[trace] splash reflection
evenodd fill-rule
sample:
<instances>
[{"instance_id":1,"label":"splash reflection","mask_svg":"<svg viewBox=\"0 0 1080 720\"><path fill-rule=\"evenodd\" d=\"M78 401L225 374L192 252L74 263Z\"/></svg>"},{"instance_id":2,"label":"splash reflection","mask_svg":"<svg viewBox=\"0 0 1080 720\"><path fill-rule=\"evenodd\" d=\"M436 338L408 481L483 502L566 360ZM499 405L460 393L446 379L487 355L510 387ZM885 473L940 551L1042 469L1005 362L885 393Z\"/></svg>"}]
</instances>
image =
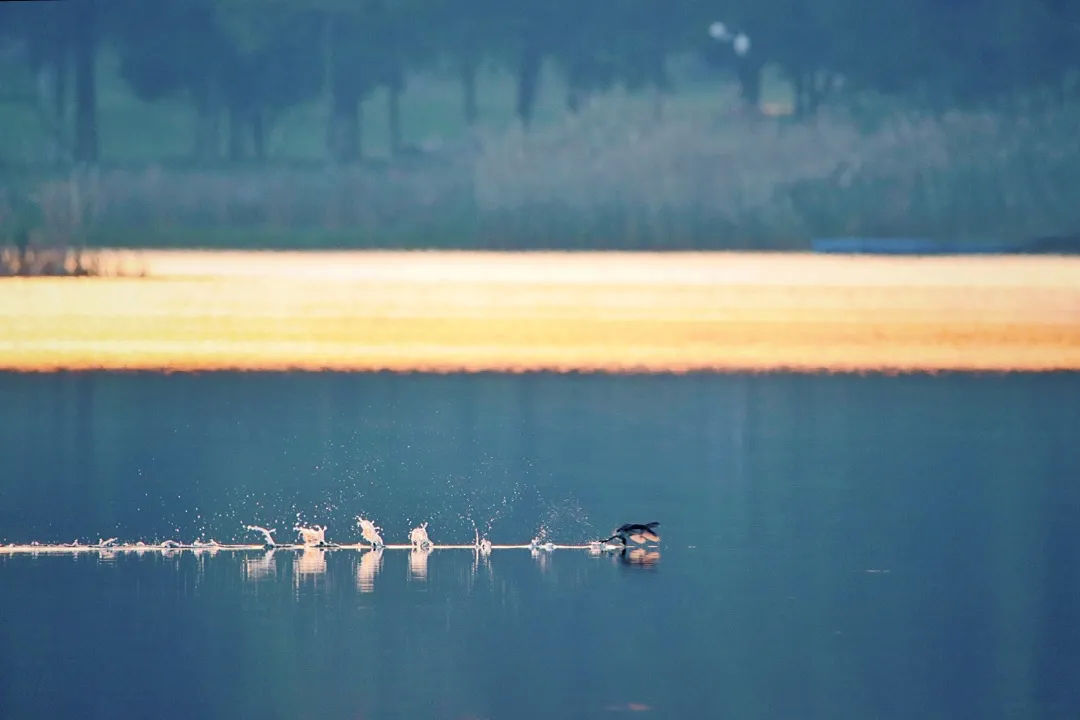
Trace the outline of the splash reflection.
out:
<instances>
[{"instance_id":1,"label":"splash reflection","mask_svg":"<svg viewBox=\"0 0 1080 720\"><path fill-rule=\"evenodd\" d=\"M274 551L270 550L260 555L253 554L244 556L243 566L245 579L249 581L257 581L266 579L276 577L276 564L274 556Z\"/></svg>"},{"instance_id":2,"label":"splash reflection","mask_svg":"<svg viewBox=\"0 0 1080 720\"><path fill-rule=\"evenodd\" d=\"M294 567L294 574L297 585L304 579L311 579L316 580L325 574L327 569L326 556L326 551L306 546L296 557Z\"/></svg>"},{"instance_id":3,"label":"splash reflection","mask_svg":"<svg viewBox=\"0 0 1080 720\"><path fill-rule=\"evenodd\" d=\"M375 579L381 568L383 551L380 547L362 554L357 564L356 575L356 584L359 591L363 593L370 593L374 591L375 587Z\"/></svg>"},{"instance_id":4,"label":"splash reflection","mask_svg":"<svg viewBox=\"0 0 1080 720\"><path fill-rule=\"evenodd\" d=\"M415 547L410 551L409 558L409 575L410 579L423 582L427 580L428 574L428 559L433 550L429 543L427 546L419 546Z\"/></svg>"}]
</instances>

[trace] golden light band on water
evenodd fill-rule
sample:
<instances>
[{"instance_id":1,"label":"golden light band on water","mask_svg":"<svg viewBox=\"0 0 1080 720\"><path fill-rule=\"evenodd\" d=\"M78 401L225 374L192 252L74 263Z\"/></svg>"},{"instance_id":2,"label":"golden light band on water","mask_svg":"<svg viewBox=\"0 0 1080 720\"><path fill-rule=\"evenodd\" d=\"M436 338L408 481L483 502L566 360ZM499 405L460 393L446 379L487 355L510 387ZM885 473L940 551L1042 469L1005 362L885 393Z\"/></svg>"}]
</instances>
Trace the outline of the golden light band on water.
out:
<instances>
[{"instance_id":1,"label":"golden light band on water","mask_svg":"<svg viewBox=\"0 0 1080 720\"><path fill-rule=\"evenodd\" d=\"M1080 369L1080 258L983 256L914 258L732 253L670 253L271 252L150 251L138 253L102 252L98 265L141 276L0 279L0 370L113 370L570 371L647 372L800 370L805 371L1027 370Z\"/></svg>"}]
</instances>

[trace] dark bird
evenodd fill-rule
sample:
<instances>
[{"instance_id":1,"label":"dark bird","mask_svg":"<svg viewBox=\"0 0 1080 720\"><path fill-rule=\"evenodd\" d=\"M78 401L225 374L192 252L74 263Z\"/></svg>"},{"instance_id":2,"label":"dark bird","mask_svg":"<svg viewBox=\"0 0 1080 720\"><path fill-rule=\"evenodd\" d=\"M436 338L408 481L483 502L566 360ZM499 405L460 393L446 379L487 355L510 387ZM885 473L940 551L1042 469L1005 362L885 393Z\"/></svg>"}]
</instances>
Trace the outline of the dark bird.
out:
<instances>
[{"instance_id":1,"label":"dark bird","mask_svg":"<svg viewBox=\"0 0 1080 720\"><path fill-rule=\"evenodd\" d=\"M606 543L616 539L620 540L624 546L629 544L628 540L636 544L643 544L647 541L660 542L660 537L654 530L659 526L660 522L651 522L646 524L625 524L614 530L612 536L602 541Z\"/></svg>"}]
</instances>

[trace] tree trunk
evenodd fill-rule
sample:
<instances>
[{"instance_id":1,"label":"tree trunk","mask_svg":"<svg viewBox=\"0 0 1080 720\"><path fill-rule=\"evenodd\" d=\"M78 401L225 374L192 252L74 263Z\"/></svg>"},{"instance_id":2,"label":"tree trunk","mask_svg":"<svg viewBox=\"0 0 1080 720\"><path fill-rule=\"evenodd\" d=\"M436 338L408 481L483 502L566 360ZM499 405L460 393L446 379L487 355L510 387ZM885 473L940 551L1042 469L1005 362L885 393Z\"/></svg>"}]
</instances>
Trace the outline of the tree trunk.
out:
<instances>
[{"instance_id":1,"label":"tree trunk","mask_svg":"<svg viewBox=\"0 0 1080 720\"><path fill-rule=\"evenodd\" d=\"M761 94L761 64L755 60L747 58L740 58L736 60L737 65L736 70L740 88L740 94L747 107L755 111L759 109Z\"/></svg>"},{"instance_id":2,"label":"tree trunk","mask_svg":"<svg viewBox=\"0 0 1080 720\"><path fill-rule=\"evenodd\" d=\"M663 109L664 93L668 86L665 58L660 48L659 39L649 56L649 79L652 87L653 117L654 122L660 123L663 118Z\"/></svg>"},{"instance_id":3,"label":"tree trunk","mask_svg":"<svg viewBox=\"0 0 1080 720\"><path fill-rule=\"evenodd\" d=\"M809 115L816 115L818 110L825 101L831 88L832 78L828 71L818 71L814 70L810 76L808 106Z\"/></svg>"},{"instance_id":4,"label":"tree trunk","mask_svg":"<svg viewBox=\"0 0 1080 720\"><path fill-rule=\"evenodd\" d=\"M75 15L74 57L75 63L75 98L76 102L75 123L75 139L74 158L76 162L95 163L98 158L98 142L96 108L95 64L96 48L96 0L81 0L72 4Z\"/></svg>"},{"instance_id":5,"label":"tree trunk","mask_svg":"<svg viewBox=\"0 0 1080 720\"><path fill-rule=\"evenodd\" d=\"M259 107L253 107L250 114L253 154L256 160L260 162L264 162L266 157L265 150L265 112L263 108Z\"/></svg>"},{"instance_id":6,"label":"tree trunk","mask_svg":"<svg viewBox=\"0 0 1080 720\"><path fill-rule=\"evenodd\" d=\"M65 41L60 40L55 47L53 61L53 111L59 128L63 126L67 113L68 76L68 49Z\"/></svg>"},{"instance_id":7,"label":"tree trunk","mask_svg":"<svg viewBox=\"0 0 1080 720\"><path fill-rule=\"evenodd\" d=\"M16 273L20 275L29 275L28 255L29 241L29 230L25 227L19 227L15 236L15 240L17 251L17 266Z\"/></svg>"},{"instance_id":8,"label":"tree trunk","mask_svg":"<svg viewBox=\"0 0 1080 720\"><path fill-rule=\"evenodd\" d=\"M220 118L221 112L220 101L213 79L206 77L193 92L193 99L196 109L196 118L195 141L193 149L193 155L199 162L212 162L218 159L220 150Z\"/></svg>"},{"instance_id":9,"label":"tree trunk","mask_svg":"<svg viewBox=\"0 0 1080 720\"><path fill-rule=\"evenodd\" d=\"M793 75L794 113L795 117L800 119L805 116L806 108L805 76L801 69L796 71Z\"/></svg>"},{"instance_id":10,"label":"tree trunk","mask_svg":"<svg viewBox=\"0 0 1080 720\"><path fill-rule=\"evenodd\" d=\"M464 117L466 124L470 128L474 126L478 118L476 77L477 73L477 62L470 54L462 58L460 66L463 94Z\"/></svg>"},{"instance_id":11,"label":"tree trunk","mask_svg":"<svg viewBox=\"0 0 1080 720\"><path fill-rule=\"evenodd\" d=\"M398 155L402 149L400 105L401 84L395 80L388 85L388 120L390 151L392 155Z\"/></svg>"},{"instance_id":12,"label":"tree trunk","mask_svg":"<svg viewBox=\"0 0 1080 720\"><path fill-rule=\"evenodd\" d=\"M654 85L652 89L652 105L653 121L659 123L663 121L664 107L664 92L662 87L658 85Z\"/></svg>"},{"instance_id":13,"label":"tree trunk","mask_svg":"<svg viewBox=\"0 0 1080 720\"><path fill-rule=\"evenodd\" d=\"M541 65L542 55L533 42L528 40L521 57L519 66L516 109L516 113L523 126L527 129L531 122L538 88Z\"/></svg>"},{"instance_id":14,"label":"tree trunk","mask_svg":"<svg viewBox=\"0 0 1080 720\"><path fill-rule=\"evenodd\" d=\"M344 92L343 88L337 87L333 95L327 135L327 148L330 159L335 162L350 163L357 161L361 156L359 99L352 93Z\"/></svg>"},{"instance_id":15,"label":"tree trunk","mask_svg":"<svg viewBox=\"0 0 1080 720\"><path fill-rule=\"evenodd\" d=\"M816 73L811 73L807 87L808 94L806 106L807 116L814 116L821 102L822 94L817 81Z\"/></svg>"},{"instance_id":16,"label":"tree trunk","mask_svg":"<svg viewBox=\"0 0 1080 720\"><path fill-rule=\"evenodd\" d=\"M330 162L345 164L356 162L361 156L360 99L361 95L354 68L349 67L339 51L343 43L342 35L347 29L341 16L335 13L325 15L323 30L324 37L323 80L328 111L326 135L327 155Z\"/></svg>"},{"instance_id":17,"label":"tree trunk","mask_svg":"<svg viewBox=\"0 0 1080 720\"><path fill-rule=\"evenodd\" d=\"M244 127L246 114L243 108L234 102L229 108L229 127L228 150L229 159L235 162L243 160L245 156Z\"/></svg>"},{"instance_id":18,"label":"tree trunk","mask_svg":"<svg viewBox=\"0 0 1080 720\"><path fill-rule=\"evenodd\" d=\"M578 114L583 106L583 92L572 84L567 88L566 103L567 110L573 114Z\"/></svg>"}]
</instances>

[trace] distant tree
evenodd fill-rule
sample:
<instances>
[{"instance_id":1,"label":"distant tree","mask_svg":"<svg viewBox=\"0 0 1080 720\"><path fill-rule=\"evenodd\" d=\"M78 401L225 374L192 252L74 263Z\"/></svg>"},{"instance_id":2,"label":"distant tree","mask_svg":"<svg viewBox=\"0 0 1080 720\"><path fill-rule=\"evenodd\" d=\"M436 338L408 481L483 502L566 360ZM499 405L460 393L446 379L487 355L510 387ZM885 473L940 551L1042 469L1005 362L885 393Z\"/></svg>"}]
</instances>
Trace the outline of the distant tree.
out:
<instances>
[{"instance_id":1,"label":"distant tree","mask_svg":"<svg viewBox=\"0 0 1080 720\"><path fill-rule=\"evenodd\" d=\"M72 19L71 34L73 46L75 75L75 135L73 156L76 162L96 163L99 155L97 120L96 65L98 38L98 11L97 0L71 0Z\"/></svg>"},{"instance_id":2,"label":"distant tree","mask_svg":"<svg viewBox=\"0 0 1080 720\"><path fill-rule=\"evenodd\" d=\"M117 0L114 13L121 73L138 97L151 102L176 93L185 96L192 102L197 114L193 154L198 159L210 161L217 159L221 151L221 122L226 91L222 74L224 61L230 51L228 37L219 24L215 0L160 0L151 4L139 0Z\"/></svg>"},{"instance_id":3,"label":"distant tree","mask_svg":"<svg viewBox=\"0 0 1080 720\"><path fill-rule=\"evenodd\" d=\"M477 75L483 60L503 55L507 40L505 33L505 16L500 13L506 4L501 0L471 0L467 4L457 0L428 0L427 7L427 24L429 36L434 40L434 52L447 59L460 78L462 95L462 110L466 125L472 127L478 120Z\"/></svg>"},{"instance_id":4,"label":"distant tree","mask_svg":"<svg viewBox=\"0 0 1080 720\"><path fill-rule=\"evenodd\" d=\"M319 5L323 26L324 65L324 84L329 102L327 133L327 152L332 161L343 163L355 162L361 155L361 127L360 102L379 84L379 72L377 68L378 50L375 40L374 24L370 22L371 2L364 0L346 2L342 0L323 0Z\"/></svg>"},{"instance_id":5,"label":"distant tree","mask_svg":"<svg viewBox=\"0 0 1080 720\"><path fill-rule=\"evenodd\" d=\"M9 58L20 60L25 71L16 73L17 77L5 77L4 98L5 102L24 102L32 107L50 141L49 159L54 161L72 159L72 146L73 128L67 127L70 88L69 78L72 61L72 39L73 15L70 5L58 3L1 3L0 8L0 44L6 45Z\"/></svg>"},{"instance_id":6,"label":"distant tree","mask_svg":"<svg viewBox=\"0 0 1080 720\"><path fill-rule=\"evenodd\" d=\"M237 161L247 155L248 145L244 137L250 137L250 149L256 159L264 160L266 152L266 132L283 110L318 94L322 69L317 51L322 27L319 14L307 9L296 9L291 5L269 5L263 0L231 0L219 4L219 23L228 41L219 71L225 95L229 118L229 156Z\"/></svg>"},{"instance_id":7,"label":"distant tree","mask_svg":"<svg viewBox=\"0 0 1080 720\"><path fill-rule=\"evenodd\" d=\"M434 0L376 0L367 14L372 31L369 36L372 45L377 51L375 55L375 70L380 83L387 88L389 141L391 154L399 154L404 148L401 124L400 97L404 90L409 71L424 67L437 57L439 48L438 34L446 30L439 26L439 3Z\"/></svg>"},{"instance_id":8,"label":"distant tree","mask_svg":"<svg viewBox=\"0 0 1080 720\"><path fill-rule=\"evenodd\" d=\"M553 49L553 55L564 76L567 88L566 106L569 111L576 112L582 108L591 94L607 89L616 82L619 71L618 43L617 36L625 31L623 10L604 3L592 2L577 3L572 0L563 0L559 9L564 18L564 31Z\"/></svg>"},{"instance_id":9,"label":"distant tree","mask_svg":"<svg viewBox=\"0 0 1080 720\"><path fill-rule=\"evenodd\" d=\"M220 157L224 146L232 159L265 158L269 129L285 110L321 96L327 107L326 145L330 159L348 163L361 157L361 103L375 88L386 87L391 152L404 149L401 97L410 74L439 60L450 62L460 78L465 124L475 124L479 111L478 70L484 62L498 62L512 73L516 87L514 111L524 128L532 124L545 62L559 69L567 80L566 108L578 111L593 93L621 84L630 90L652 89L658 102L669 89L668 58L685 49L705 46L708 58L733 69L747 105L759 105L763 67L773 65L792 84L796 115L810 117L835 94L888 94L910 107L939 111L956 106L1026 107L1027 103L1060 100L1080 92L1080 4L1072 0L915 0L871 4L862 0L371 0L70 0L66 2L0 3L0 38L25 67L26 95L57 148L50 155L90 164L99 156L96 73L99 45L111 43L119 57L121 74L138 97L151 102L166 97L184 97L195 109L193 156L209 161ZM709 37L709 23L725 23L724 41Z\"/></svg>"},{"instance_id":10,"label":"distant tree","mask_svg":"<svg viewBox=\"0 0 1080 720\"><path fill-rule=\"evenodd\" d=\"M546 0L525 0L517 6L517 12L506 13L503 17L507 24L508 35L511 40L511 52L515 57L517 89L515 105L515 112L522 126L527 129L532 121L539 84L544 56L551 46L558 16Z\"/></svg>"},{"instance_id":11,"label":"distant tree","mask_svg":"<svg viewBox=\"0 0 1080 720\"><path fill-rule=\"evenodd\" d=\"M727 57L736 70L743 96L747 103L756 107L760 101L762 68L770 62L778 67L792 84L795 114L800 117L813 114L827 95L836 77L833 61L836 38L828 19L834 4L845 0L735 0L724 4L718 19L726 22L728 36L722 45L713 44L714 51Z\"/></svg>"},{"instance_id":12,"label":"distant tree","mask_svg":"<svg viewBox=\"0 0 1080 720\"><path fill-rule=\"evenodd\" d=\"M650 86L658 92L668 88L669 82L665 63L674 43L674 31L681 19L678 14L679 6L677 2L658 4L649 0L628 0L621 9L622 16L611 42L617 61L617 67L621 78L630 89Z\"/></svg>"},{"instance_id":13,"label":"distant tree","mask_svg":"<svg viewBox=\"0 0 1080 720\"><path fill-rule=\"evenodd\" d=\"M228 119L228 156L237 161L250 153L260 160L266 156L266 132L280 111L318 92L320 66L313 54L319 40L317 19L313 13L294 11L284 5L256 3L252 0L159 0L151 4L138 0L117 0L116 24L122 73L138 96L150 101L178 93L187 96L197 110L194 155L207 161L218 157L221 149L220 119L224 113Z\"/></svg>"}]
</instances>

